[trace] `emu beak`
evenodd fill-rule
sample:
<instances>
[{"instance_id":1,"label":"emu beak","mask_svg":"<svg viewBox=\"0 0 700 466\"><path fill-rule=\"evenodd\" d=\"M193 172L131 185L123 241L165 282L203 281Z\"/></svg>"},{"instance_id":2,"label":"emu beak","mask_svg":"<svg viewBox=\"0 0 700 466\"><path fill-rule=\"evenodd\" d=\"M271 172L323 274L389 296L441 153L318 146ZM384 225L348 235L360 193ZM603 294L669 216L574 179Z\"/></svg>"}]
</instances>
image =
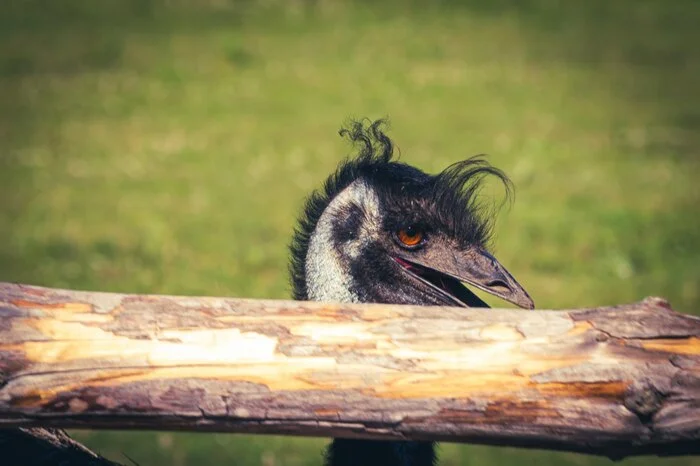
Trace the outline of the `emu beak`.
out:
<instances>
[{"instance_id":1,"label":"emu beak","mask_svg":"<svg viewBox=\"0 0 700 466\"><path fill-rule=\"evenodd\" d=\"M425 280L430 281L432 285L441 289L471 307L489 307L484 302L471 292L462 296L456 296L458 291L453 285L447 286L445 280L437 280L431 276L430 271L467 284L514 304L522 308L534 309L534 302L525 290L505 268L491 254L484 250L476 247L457 252L451 249L438 247L425 252L421 257L404 255L398 259L410 273L420 276Z\"/></svg>"},{"instance_id":2,"label":"emu beak","mask_svg":"<svg viewBox=\"0 0 700 466\"><path fill-rule=\"evenodd\" d=\"M479 249L471 249L466 251L464 259L450 264L453 268L457 279L520 307L528 309L534 309L534 302L525 290L496 258L486 251ZM457 258L453 255L453 259Z\"/></svg>"}]
</instances>

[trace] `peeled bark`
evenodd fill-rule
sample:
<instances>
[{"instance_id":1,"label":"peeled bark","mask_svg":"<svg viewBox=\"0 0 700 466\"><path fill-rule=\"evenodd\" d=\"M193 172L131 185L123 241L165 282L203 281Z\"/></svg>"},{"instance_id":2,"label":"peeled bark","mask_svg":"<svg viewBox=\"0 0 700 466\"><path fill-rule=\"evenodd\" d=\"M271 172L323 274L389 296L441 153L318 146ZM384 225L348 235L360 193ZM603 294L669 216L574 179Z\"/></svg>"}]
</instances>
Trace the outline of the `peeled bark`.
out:
<instances>
[{"instance_id":1,"label":"peeled bark","mask_svg":"<svg viewBox=\"0 0 700 466\"><path fill-rule=\"evenodd\" d=\"M589 453L618 458L639 454L679 455L700 453L700 319L675 312L659 297L624 306L565 311L518 311L383 305L351 305L282 301L111 294L50 289L13 284L0 284L0 427L36 427L183 430L410 440L433 440L541 448Z\"/></svg>"}]
</instances>

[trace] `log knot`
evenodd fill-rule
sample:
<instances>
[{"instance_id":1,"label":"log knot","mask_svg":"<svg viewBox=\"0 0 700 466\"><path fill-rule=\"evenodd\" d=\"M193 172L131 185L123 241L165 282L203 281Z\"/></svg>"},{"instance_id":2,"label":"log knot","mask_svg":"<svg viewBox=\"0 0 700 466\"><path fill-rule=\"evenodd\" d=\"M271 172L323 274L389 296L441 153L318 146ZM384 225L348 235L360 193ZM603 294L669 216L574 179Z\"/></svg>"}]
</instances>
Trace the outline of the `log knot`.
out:
<instances>
[{"instance_id":1,"label":"log knot","mask_svg":"<svg viewBox=\"0 0 700 466\"><path fill-rule=\"evenodd\" d=\"M648 305L652 307L659 307L664 308L668 310L673 310L669 301L663 298L654 296L647 296L642 302L643 304Z\"/></svg>"},{"instance_id":2,"label":"log knot","mask_svg":"<svg viewBox=\"0 0 700 466\"><path fill-rule=\"evenodd\" d=\"M643 378L631 384L627 389L625 393L624 402L625 407L637 415L644 424L648 423L656 412L662 407L666 395L650 378Z\"/></svg>"}]
</instances>

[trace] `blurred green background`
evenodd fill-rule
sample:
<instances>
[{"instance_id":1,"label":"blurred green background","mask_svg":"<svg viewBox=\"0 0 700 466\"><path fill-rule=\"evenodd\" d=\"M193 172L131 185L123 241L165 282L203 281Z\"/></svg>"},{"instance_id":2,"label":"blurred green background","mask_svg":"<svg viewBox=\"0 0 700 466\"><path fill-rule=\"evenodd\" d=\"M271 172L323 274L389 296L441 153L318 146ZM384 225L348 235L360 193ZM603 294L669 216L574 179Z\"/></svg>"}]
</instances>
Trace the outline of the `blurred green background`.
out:
<instances>
[{"instance_id":1,"label":"blurred green background","mask_svg":"<svg viewBox=\"0 0 700 466\"><path fill-rule=\"evenodd\" d=\"M389 117L403 160L433 172L475 153L489 153L491 162L508 173L516 186L516 203L499 217L495 247L497 255L529 291L540 308L580 307L635 301L652 294L667 297L678 311L697 313L700 308L700 184L700 2L648 0L404 2L171 0L52 1L6 0L0 16L0 280L88 290L288 298L286 245L304 196L317 186L350 149L335 133L347 117ZM324 439L198 434L81 432L76 435L97 451L125 463L124 452L143 466L229 464L272 466L320 464ZM579 455L442 444L442 465L603 465L611 462ZM697 465L697 458L664 459L646 458L624 461L630 465Z\"/></svg>"}]
</instances>

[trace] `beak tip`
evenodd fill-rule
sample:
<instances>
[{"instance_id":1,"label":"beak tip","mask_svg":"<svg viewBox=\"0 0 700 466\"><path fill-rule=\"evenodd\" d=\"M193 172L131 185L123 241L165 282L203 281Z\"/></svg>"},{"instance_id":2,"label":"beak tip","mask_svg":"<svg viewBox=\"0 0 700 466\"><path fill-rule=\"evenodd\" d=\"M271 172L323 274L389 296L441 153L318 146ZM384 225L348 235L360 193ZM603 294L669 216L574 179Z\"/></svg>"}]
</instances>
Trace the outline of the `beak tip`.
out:
<instances>
[{"instance_id":1,"label":"beak tip","mask_svg":"<svg viewBox=\"0 0 700 466\"><path fill-rule=\"evenodd\" d=\"M518 293L513 293L515 294L514 298L511 302L524 309L531 310L535 310L535 304L533 299L526 293L524 289L521 288Z\"/></svg>"}]
</instances>

